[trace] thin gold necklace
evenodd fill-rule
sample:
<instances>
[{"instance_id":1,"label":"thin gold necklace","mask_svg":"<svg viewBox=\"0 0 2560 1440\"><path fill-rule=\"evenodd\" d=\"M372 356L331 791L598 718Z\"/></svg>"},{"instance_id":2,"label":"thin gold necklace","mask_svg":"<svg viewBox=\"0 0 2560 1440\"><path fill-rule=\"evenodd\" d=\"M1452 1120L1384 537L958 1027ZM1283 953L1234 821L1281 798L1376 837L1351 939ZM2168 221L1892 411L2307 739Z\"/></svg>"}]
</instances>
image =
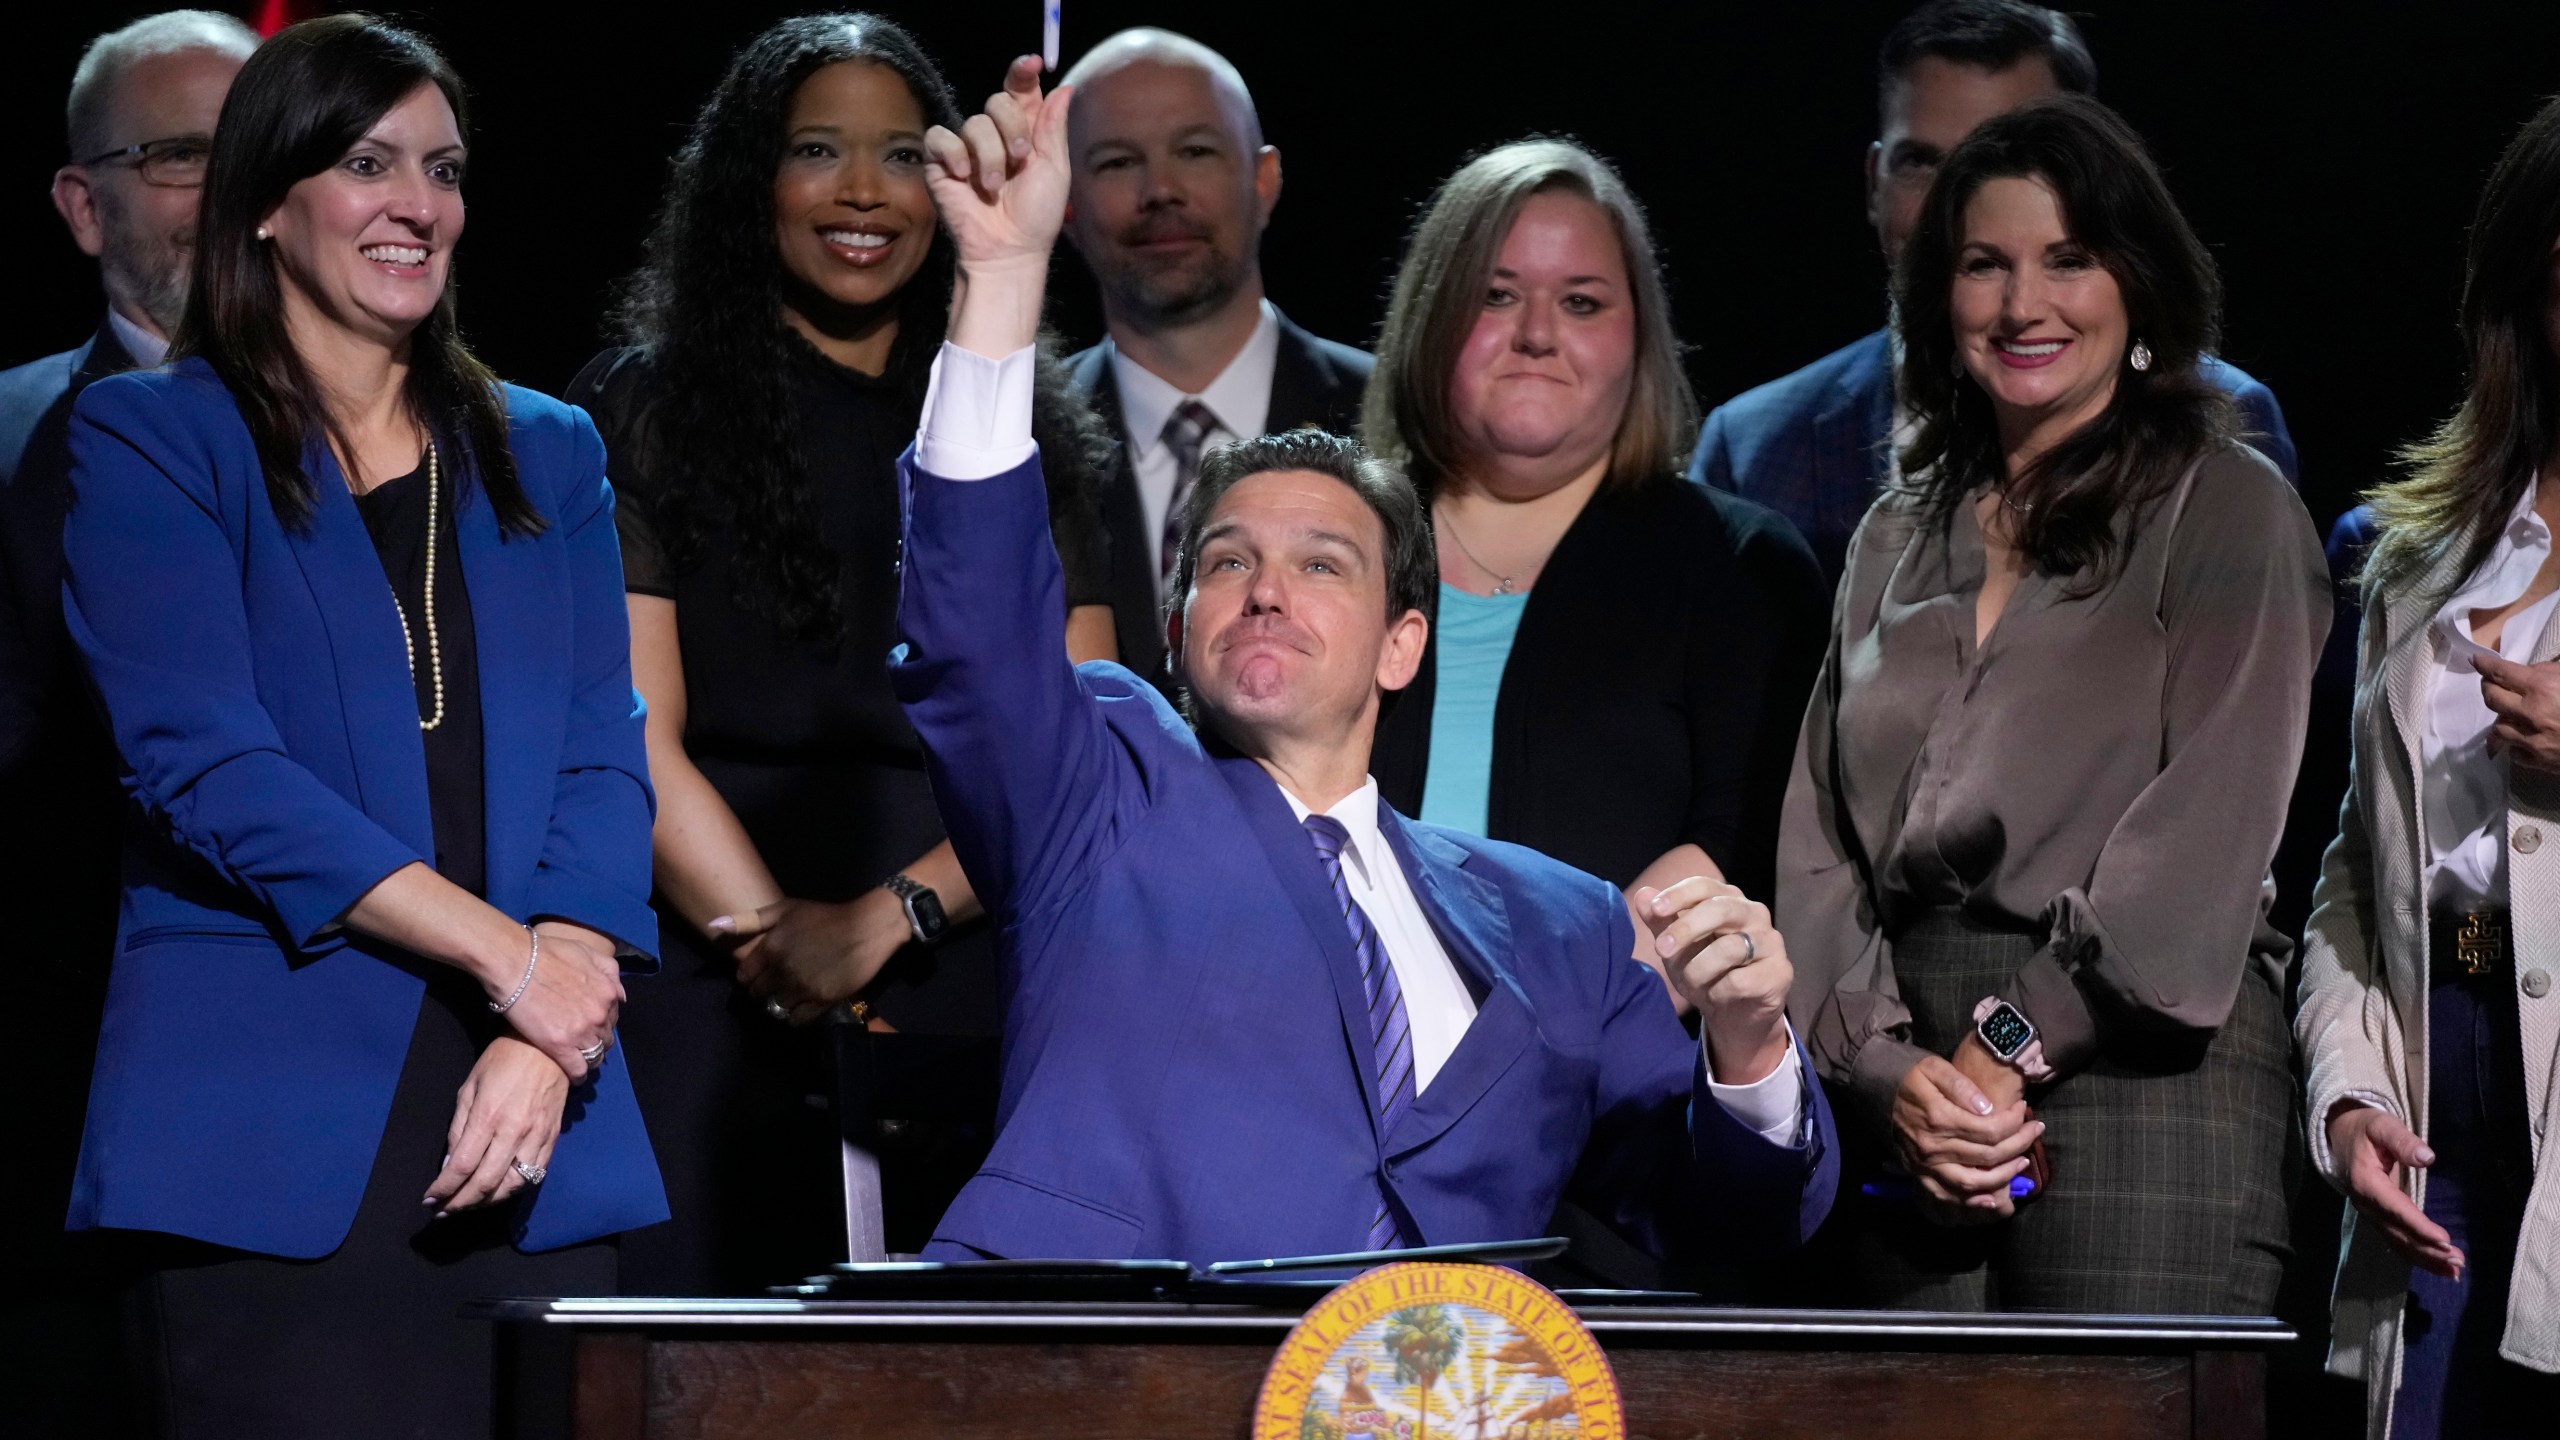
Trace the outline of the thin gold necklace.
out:
<instances>
[{"instance_id":1,"label":"thin gold necklace","mask_svg":"<svg viewBox=\"0 0 2560 1440\"><path fill-rule=\"evenodd\" d=\"M1466 558L1483 573L1496 581L1490 594L1498 597L1517 593L1514 576L1502 574L1484 563L1466 543L1452 520L1443 514L1439 521Z\"/></svg>"},{"instance_id":2,"label":"thin gold necklace","mask_svg":"<svg viewBox=\"0 0 2560 1440\"><path fill-rule=\"evenodd\" d=\"M427 445L427 469L428 507L425 578L423 597L424 623L429 645L434 713L418 722L422 732L439 728L446 714L444 678L441 671L440 646L435 607L436 553L439 523L439 468L436 448L431 438ZM395 588L393 596L401 624L407 666L414 687L416 673L414 647L408 617Z\"/></svg>"}]
</instances>

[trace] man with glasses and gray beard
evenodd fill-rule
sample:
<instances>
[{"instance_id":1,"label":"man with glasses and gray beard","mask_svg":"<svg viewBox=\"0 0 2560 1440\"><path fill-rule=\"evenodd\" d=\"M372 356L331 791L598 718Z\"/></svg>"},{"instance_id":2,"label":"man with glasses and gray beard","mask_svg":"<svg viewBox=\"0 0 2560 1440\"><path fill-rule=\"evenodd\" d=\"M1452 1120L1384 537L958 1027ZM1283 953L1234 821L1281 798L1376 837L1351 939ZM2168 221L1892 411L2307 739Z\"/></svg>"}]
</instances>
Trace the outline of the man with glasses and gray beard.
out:
<instances>
[{"instance_id":1,"label":"man with glasses and gray beard","mask_svg":"<svg viewBox=\"0 0 2560 1440\"><path fill-rule=\"evenodd\" d=\"M87 698L61 618L61 540L69 494L66 428L74 399L91 380L162 361L185 306L198 198L217 119L234 74L258 43L257 34L228 14L191 9L154 15L93 39L78 64L68 98L68 161L55 175L51 196L81 251L97 259L107 310L95 333L79 347L0 372L0 816L9 817L11 862L0 868L0 903L19 925L0 1084L21 1117L13 1182L0 1190L0 1388L29 1434L84 1433L118 1402L105 1359L116 1354L113 1305L75 1267L62 1233L115 921L119 798L115 753Z\"/></svg>"},{"instance_id":2,"label":"man with glasses and gray beard","mask_svg":"<svg viewBox=\"0 0 2560 1440\"><path fill-rule=\"evenodd\" d=\"M1120 31L1097 44L1065 75L1079 95L1069 117L1073 192L1066 233L1097 279L1109 338L1070 359L1072 379L1122 440L1121 458L1104 485L1100 513L1111 543L1109 587L1121 662L1159 686L1165 684L1164 591L1177 546L1179 519L1203 454L1216 446L1307 425L1353 435L1372 358L1362 351L1316 337L1287 320L1265 297L1257 249L1281 190L1280 151L1266 143L1251 96L1235 66L1209 47L1167 30L1142 28Z\"/></svg>"}]
</instances>

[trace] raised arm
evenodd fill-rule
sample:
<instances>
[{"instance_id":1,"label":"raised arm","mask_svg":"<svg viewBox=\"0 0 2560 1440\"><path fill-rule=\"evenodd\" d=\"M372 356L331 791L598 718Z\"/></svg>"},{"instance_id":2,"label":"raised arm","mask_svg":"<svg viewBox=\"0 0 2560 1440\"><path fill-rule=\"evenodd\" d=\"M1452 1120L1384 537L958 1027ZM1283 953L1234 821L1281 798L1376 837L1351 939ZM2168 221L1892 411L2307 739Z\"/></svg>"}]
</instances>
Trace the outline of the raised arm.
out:
<instances>
[{"instance_id":1,"label":"raised arm","mask_svg":"<svg viewBox=\"0 0 2560 1440\"><path fill-rule=\"evenodd\" d=\"M1129 762L1111 739L1096 701L1067 662L1063 582L1031 431L1034 352L1049 253L1063 218L1067 188L1065 117L1071 93L1040 94L1038 60L1026 57L1009 70L1005 89L957 134L938 128L928 135L928 179L959 258L948 341L938 359L917 444L902 463L907 507L899 618L901 642L891 679L925 746L953 845L989 913L1008 925L1053 900L1084 857L1110 842L1136 795Z\"/></svg>"}]
</instances>

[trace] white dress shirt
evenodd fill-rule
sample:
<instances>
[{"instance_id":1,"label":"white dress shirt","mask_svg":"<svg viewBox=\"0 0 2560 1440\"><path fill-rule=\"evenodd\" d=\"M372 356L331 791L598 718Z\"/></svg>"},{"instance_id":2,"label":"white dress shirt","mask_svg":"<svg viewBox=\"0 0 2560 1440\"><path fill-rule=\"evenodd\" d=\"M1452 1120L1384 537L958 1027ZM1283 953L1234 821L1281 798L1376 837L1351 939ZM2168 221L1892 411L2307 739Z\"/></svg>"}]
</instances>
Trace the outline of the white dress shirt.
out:
<instances>
[{"instance_id":1,"label":"white dress shirt","mask_svg":"<svg viewBox=\"0 0 2560 1440\"><path fill-rule=\"evenodd\" d=\"M110 306L107 315L109 328L138 369L155 369L165 360L169 347L168 342L146 330Z\"/></svg>"},{"instance_id":2,"label":"white dress shirt","mask_svg":"<svg viewBox=\"0 0 2560 1440\"><path fill-rule=\"evenodd\" d=\"M1262 435L1266 426L1279 341L1278 314L1267 299L1261 302L1259 321L1245 344L1211 383L1195 395L1180 390L1123 353L1108 338L1103 342L1116 386L1146 535L1162 536L1178 478L1176 457L1163 438L1164 427L1186 400L1198 400L1218 421L1203 438L1202 450ZM1166 577L1157 574L1159 603Z\"/></svg>"},{"instance_id":3,"label":"white dress shirt","mask_svg":"<svg viewBox=\"0 0 2560 1440\"><path fill-rule=\"evenodd\" d=\"M1401 865L1379 831L1377 786L1373 778L1326 812L1346 828L1344 883L1376 929L1405 997L1414 1046L1417 1095L1426 1088L1457 1047L1478 1011L1473 996L1415 898ZM1026 347L996 361L946 343L935 361L916 445L916 466L943 481L976 481L1007 473L1037 454L1031 435L1033 349ZM1728 1086L1709 1079L1713 1097L1739 1121L1776 1145L1794 1147L1802 1133L1804 1112L1801 1064L1783 1063L1752 1084ZM1282 794L1301 823L1313 811L1282 786ZM1318 863L1310 840L1309 863Z\"/></svg>"},{"instance_id":4,"label":"white dress shirt","mask_svg":"<svg viewBox=\"0 0 2560 1440\"><path fill-rule=\"evenodd\" d=\"M1463 1037L1479 1009L1458 968L1438 939L1378 826L1379 796L1374 777L1324 812L1343 826L1349 836L1342 848L1343 878L1352 899L1370 920L1393 967L1407 1009L1414 1056L1416 1094L1426 1089ZM1301 825L1314 812L1283 785L1280 790Z\"/></svg>"},{"instance_id":5,"label":"white dress shirt","mask_svg":"<svg viewBox=\"0 0 2560 1440\"><path fill-rule=\"evenodd\" d=\"M2471 658L2489 652L2471 637L2471 612L2508 606L2525 593L2552 552L2552 532L2535 511L2539 478L2529 485L2483 564L2439 611L2430 628L2433 654L2421 739L2424 830L2429 853L2423 877L2430 906L2464 912L2506 906L2505 822L2508 799L2507 760L2488 753L2487 738L2496 718L2482 697L2482 682ZM2557 591L2506 618L2495 654L2521 664L2529 657L2560 599Z\"/></svg>"}]
</instances>

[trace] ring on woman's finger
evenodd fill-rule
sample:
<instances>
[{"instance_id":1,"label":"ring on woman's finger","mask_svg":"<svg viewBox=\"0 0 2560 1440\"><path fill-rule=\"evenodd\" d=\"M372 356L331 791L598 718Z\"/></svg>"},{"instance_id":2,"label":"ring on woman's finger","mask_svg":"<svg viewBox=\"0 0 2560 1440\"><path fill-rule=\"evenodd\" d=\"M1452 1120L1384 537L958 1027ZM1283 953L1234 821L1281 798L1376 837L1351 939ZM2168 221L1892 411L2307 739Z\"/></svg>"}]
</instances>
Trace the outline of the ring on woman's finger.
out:
<instances>
[{"instance_id":1,"label":"ring on woman's finger","mask_svg":"<svg viewBox=\"0 0 2560 1440\"><path fill-rule=\"evenodd\" d=\"M606 1038L590 1046L581 1048L578 1052L581 1059L591 1067L600 1064L614 1042L614 1037L609 1033Z\"/></svg>"},{"instance_id":2,"label":"ring on woman's finger","mask_svg":"<svg viewBox=\"0 0 2560 1440\"><path fill-rule=\"evenodd\" d=\"M547 1166L531 1165L519 1159L511 1162L513 1170L529 1185L537 1186L543 1183L547 1175Z\"/></svg>"}]
</instances>

